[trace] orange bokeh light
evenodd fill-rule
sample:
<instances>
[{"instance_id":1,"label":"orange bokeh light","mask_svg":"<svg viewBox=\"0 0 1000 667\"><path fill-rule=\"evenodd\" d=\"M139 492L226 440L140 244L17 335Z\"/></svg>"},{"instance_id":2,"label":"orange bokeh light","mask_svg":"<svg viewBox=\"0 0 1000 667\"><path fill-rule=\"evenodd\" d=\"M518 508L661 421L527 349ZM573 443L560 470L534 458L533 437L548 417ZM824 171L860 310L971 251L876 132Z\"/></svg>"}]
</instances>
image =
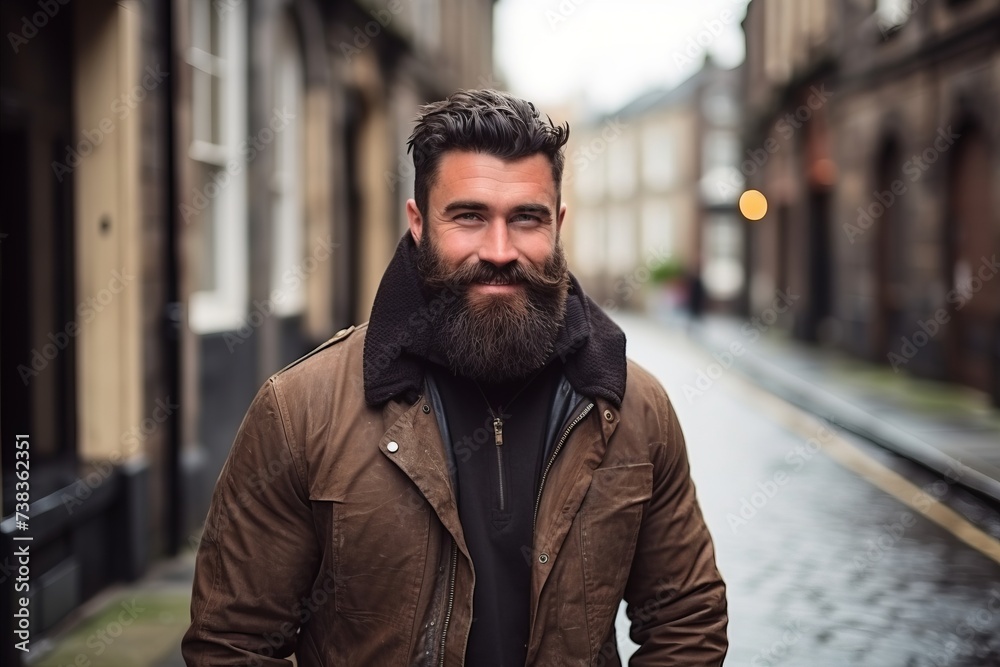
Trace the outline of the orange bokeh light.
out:
<instances>
[{"instance_id":1,"label":"orange bokeh light","mask_svg":"<svg viewBox=\"0 0 1000 667\"><path fill-rule=\"evenodd\" d=\"M740 197L739 202L739 208L742 214L749 220L756 221L764 217L767 211L767 201L765 196L757 190L746 190Z\"/></svg>"}]
</instances>

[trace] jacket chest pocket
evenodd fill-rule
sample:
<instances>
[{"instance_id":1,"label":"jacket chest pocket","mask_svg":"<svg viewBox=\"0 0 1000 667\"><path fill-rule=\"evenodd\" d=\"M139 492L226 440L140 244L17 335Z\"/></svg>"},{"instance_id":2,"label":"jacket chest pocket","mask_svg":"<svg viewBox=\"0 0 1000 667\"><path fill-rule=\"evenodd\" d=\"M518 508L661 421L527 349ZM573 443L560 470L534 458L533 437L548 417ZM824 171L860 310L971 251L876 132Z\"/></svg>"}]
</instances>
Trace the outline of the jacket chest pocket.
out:
<instances>
[{"instance_id":1,"label":"jacket chest pocket","mask_svg":"<svg viewBox=\"0 0 1000 667\"><path fill-rule=\"evenodd\" d=\"M325 558L332 566L335 576L336 610L348 624L358 625L360 630L369 623L388 623L408 632L412 624L427 559L431 511L419 492L406 480L389 480L373 475L368 479L353 478L343 489L329 488L313 489L309 495L314 507L322 516Z\"/></svg>"},{"instance_id":2,"label":"jacket chest pocket","mask_svg":"<svg viewBox=\"0 0 1000 667\"><path fill-rule=\"evenodd\" d=\"M579 512L584 579L588 621L593 624L591 632L604 633L607 622L612 622L623 594L633 557L645 503L651 498L653 466L650 462L595 470L590 486Z\"/></svg>"}]
</instances>

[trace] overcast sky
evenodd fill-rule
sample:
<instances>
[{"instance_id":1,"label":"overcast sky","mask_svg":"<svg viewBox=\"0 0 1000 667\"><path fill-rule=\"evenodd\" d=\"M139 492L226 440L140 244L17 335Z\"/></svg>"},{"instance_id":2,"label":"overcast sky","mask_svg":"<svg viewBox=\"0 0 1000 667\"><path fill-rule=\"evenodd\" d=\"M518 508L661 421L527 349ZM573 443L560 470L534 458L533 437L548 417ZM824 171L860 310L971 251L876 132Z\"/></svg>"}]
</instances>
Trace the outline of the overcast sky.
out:
<instances>
[{"instance_id":1,"label":"overcast sky","mask_svg":"<svg viewBox=\"0 0 1000 667\"><path fill-rule=\"evenodd\" d=\"M613 111L653 87L675 85L697 71L707 50L723 67L737 66L744 58L744 41L741 26L748 0L500 0L495 6L495 29L494 50L496 67L514 92L544 107L579 100L587 109L600 112Z\"/></svg>"}]
</instances>

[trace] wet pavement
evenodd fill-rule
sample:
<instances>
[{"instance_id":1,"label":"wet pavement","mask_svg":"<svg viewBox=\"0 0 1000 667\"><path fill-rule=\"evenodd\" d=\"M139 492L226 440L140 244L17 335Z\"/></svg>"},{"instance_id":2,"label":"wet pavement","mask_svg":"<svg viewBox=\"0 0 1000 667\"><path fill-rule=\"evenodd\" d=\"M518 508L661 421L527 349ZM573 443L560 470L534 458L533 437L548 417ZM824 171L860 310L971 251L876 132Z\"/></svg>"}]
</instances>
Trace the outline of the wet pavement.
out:
<instances>
[{"instance_id":1,"label":"wet pavement","mask_svg":"<svg viewBox=\"0 0 1000 667\"><path fill-rule=\"evenodd\" d=\"M752 380L757 385L814 414L834 415L839 426L945 476L960 465L961 469L957 482L1000 504L1000 410L991 405L987 395L967 387L915 376L900 368L896 373L890 365L874 363L840 350L807 344L780 334L753 338L757 331L744 332L745 319L712 315L684 325L691 340ZM735 355L727 354L734 343L742 345Z\"/></svg>"},{"instance_id":2,"label":"wet pavement","mask_svg":"<svg viewBox=\"0 0 1000 667\"><path fill-rule=\"evenodd\" d=\"M716 544L719 567L728 584L731 648L726 665L894 666L975 667L1000 664L1000 571L995 548L1000 529L996 508L942 478L841 431L836 426L783 404L728 370L699 394L689 390L714 359L683 336L638 317L617 317L628 336L628 355L657 375L670 394L686 434L692 469L702 507ZM954 523L993 550L990 558L917 510L923 509L947 519L949 506L981 529L960 518ZM882 483L899 486L905 503L840 462L846 456L873 470ZM627 621L619 617L619 628L627 630ZM894 481L900 475L913 485Z\"/></svg>"}]
</instances>

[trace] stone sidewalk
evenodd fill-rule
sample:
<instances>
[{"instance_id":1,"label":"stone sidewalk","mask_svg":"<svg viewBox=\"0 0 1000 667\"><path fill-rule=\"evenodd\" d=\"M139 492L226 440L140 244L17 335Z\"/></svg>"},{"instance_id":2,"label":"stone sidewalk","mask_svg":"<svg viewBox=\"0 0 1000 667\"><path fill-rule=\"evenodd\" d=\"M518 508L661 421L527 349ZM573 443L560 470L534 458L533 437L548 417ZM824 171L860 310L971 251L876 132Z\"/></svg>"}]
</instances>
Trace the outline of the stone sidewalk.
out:
<instances>
[{"instance_id":1,"label":"stone sidewalk","mask_svg":"<svg viewBox=\"0 0 1000 667\"><path fill-rule=\"evenodd\" d=\"M26 664L35 667L185 667L180 652L180 641L190 622L189 607L194 568L194 551L189 551L173 559L157 563L146 576L135 582L110 588L83 605L33 647Z\"/></svg>"},{"instance_id":2,"label":"stone sidewalk","mask_svg":"<svg viewBox=\"0 0 1000 667\"><path fill-rule=\"evenodd\" d=\"M996 502L1000 502L1000 410L990 405L987 395L961 386L921 379L832 350L824 349L772 335L752 336L757 330L747 331L742 320L718 317L708 317L686 325L689 337L713 354L719 367L732 366L759 385L787 401L935 471Z\"/></svg>"}]
</instances>

